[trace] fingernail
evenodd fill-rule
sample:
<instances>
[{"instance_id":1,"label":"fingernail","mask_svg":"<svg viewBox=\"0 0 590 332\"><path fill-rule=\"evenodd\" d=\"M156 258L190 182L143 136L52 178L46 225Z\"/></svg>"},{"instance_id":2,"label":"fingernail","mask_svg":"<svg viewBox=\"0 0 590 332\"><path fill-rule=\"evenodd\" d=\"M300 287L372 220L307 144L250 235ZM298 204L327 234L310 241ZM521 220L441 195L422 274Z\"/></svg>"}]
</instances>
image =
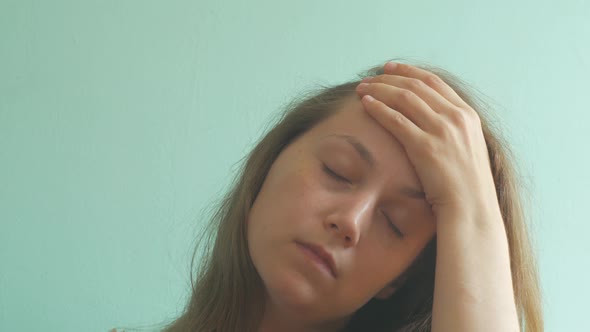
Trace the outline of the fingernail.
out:
<instances>
[{"instance_id":1,"label":"fingernail","mask_svg":"<svg viewBox=\"0 0 590 332\"><path fill-rule=\"evenodd\" d=\"M387 69L392 70L393 70L397 67L397 63L393 62L389 62L387 63L386 63L384 67Z\"/></svg>"},{"instance_id":2,"label":"fingernail","mask_svg":"<svg viewBox=\"0 0 590 332\"><path fill-rule=\"evenodd\" d=\"M373 76L371 76L363 78L361 82L367 82L371 80L372 77L373 79Z\"/></svg>"}]
</instances>

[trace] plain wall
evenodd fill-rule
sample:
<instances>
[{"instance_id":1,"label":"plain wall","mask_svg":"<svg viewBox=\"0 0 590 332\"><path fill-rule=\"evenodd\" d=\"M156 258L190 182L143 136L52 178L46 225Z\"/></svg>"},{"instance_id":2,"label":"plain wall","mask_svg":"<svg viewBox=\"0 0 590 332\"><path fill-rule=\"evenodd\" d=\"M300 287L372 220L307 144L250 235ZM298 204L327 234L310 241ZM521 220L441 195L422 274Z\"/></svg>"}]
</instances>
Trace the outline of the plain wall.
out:
<instances>
[{"instance_id":1,"label":"plain wall","mask_svg":"<svg viewBox=\"0 0 590 332\"><path fill-rule=\"evenodd\" d=\"M587 147L590 137L588 94L590 71L590 6L588 1L398 1L135 1L64 1L0 0L0 331L105 331L111 327L147 325L172 318L181 310L189 290L189 264L194 239L211 206L227 186L242 159L263 132L270 118L298 93L321 84L334 84L355 78L356 73L395 57L439 66L463 78L488 97L504 127L530 189L532 229L539 257L547 331L579 331L587 316L589 285L590 220L587 216L590 160Z\"/></svg>"}]
</instances>

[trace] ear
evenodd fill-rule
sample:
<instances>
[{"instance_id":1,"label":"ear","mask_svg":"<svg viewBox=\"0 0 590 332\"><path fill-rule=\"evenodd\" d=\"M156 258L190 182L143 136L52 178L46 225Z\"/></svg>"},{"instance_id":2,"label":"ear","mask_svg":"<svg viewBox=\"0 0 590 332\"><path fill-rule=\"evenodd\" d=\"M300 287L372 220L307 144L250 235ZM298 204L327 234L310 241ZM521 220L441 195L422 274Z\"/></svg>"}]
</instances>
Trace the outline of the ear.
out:
<instances>
[{"instance_id":1,"label":"ear","mask_svg":"<svg viewBox=\"0 0 590 332\"><path fill-rule=\"evenodd\" d=\"M374 297L375 298L380 300L384 300L388 298L392 295L394 294L397 289L393 284L389 284L379 291Z\"/></svg>"}]
</instances>

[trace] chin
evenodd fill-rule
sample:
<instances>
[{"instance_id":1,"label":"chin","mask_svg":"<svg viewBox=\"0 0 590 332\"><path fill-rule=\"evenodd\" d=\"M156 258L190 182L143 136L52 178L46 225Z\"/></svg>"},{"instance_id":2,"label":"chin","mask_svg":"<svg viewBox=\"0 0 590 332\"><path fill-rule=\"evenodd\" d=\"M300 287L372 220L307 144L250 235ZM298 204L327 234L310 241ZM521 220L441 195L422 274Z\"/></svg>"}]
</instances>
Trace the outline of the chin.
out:
<instances>
[{"instance_id":1,"label":"chin","mask_svg":"<svg viewBox=\"0 0 590 332\"><path fill-rule=\"evenodd\" d=\"M318 310L314 308L314 304L317 305L319 297L317 291L305 275L285 269L280 269L263 278L268 299L274 304L286 308L296 313L306 316L312 315Z\"/></svg>"}]
</instances>

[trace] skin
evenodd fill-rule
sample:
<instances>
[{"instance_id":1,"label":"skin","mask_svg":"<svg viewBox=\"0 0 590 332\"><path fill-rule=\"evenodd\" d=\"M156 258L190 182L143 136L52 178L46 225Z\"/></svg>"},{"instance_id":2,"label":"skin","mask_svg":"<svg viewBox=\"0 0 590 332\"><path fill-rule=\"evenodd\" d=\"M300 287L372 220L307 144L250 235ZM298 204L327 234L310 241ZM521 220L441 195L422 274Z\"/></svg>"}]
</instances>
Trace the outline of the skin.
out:
<instances>
[{"instance_id":1,"label":"skin","mask_svg":"<svg viewBox=\"0 0 590 332\"><path fill-rule=\"evenodd\" d=\"M357 92L362 98L366 111L402 143L417 173L436 218L437 230L437 249L434 298L432 313L432 332L458 331L520 331L513 291L508 242L491 172L488 153L479 118L476 112L458 96L456 92L437 76L429 72L409 65L387 63L384 68L385 74L368 79L365 86L359 84ZM367 96L375 97L372 102Z\"/></svg>"},{"instance_id":2,"label":"skin","mask_svg":"<svg viewBox=\"0 0 590 332\"><path fill-rule=\"evenodd\" d=\"M285 149L273 165L248 219L248 238L252 259L267 288L267 304L260 331L338 331L353 312L373 297L385 298L395 292L390 282L403 271L433 235L437 234L437 263L433 309L432 331L519 331L512 285L507 240L491 173L486 145L477 113L438 77L431 73L405 64L385 65L385 74L367 79L367 85L359 85L356 96L347 102L340 113L310 131ZM338 276L332 279L314 267L294 244L295 240L314 242L332 253L338 267ZM328 134L344 134L356 136L375 155L376 167L369 169L345 142L321 140ZM425 192L425 201L406 199L396 191L403 186L411 186ZM338 182L323 173L322 161L351 182ZM385 211L405 235L404 239L397 237L379 211Z\"/></svg>"},{"instance_id":3,"label":"skin","mask_svg":"<svg viewBox=\"0 0 590 332\"><path fill-rule=\"evenodd\" d=\"M435 233L434 215L425 199L411 198L397 192L404 186L421 190L420 183L402 147L389 133L364 111L360 99L353 95L338 113L313 128L285 149L273 164L250 213L248 229L249 250L254 263L265 284L268 293L267 320L262 331L329 331L341 325L353 313L374 296L382 298L391 295L394 289L389 285L412 261ZM334 256L338 272L337 278L329 277L307 261L306 256L296 244L297 240L321 245ZM367 164L348 141L332 135L349 135L355 137L366 146L375 158L374 168ZM405 236L400 238L382 213L386 213ZM351 183L337 179L322 168L324 164Z\"/></svg>"}]
</instances>

